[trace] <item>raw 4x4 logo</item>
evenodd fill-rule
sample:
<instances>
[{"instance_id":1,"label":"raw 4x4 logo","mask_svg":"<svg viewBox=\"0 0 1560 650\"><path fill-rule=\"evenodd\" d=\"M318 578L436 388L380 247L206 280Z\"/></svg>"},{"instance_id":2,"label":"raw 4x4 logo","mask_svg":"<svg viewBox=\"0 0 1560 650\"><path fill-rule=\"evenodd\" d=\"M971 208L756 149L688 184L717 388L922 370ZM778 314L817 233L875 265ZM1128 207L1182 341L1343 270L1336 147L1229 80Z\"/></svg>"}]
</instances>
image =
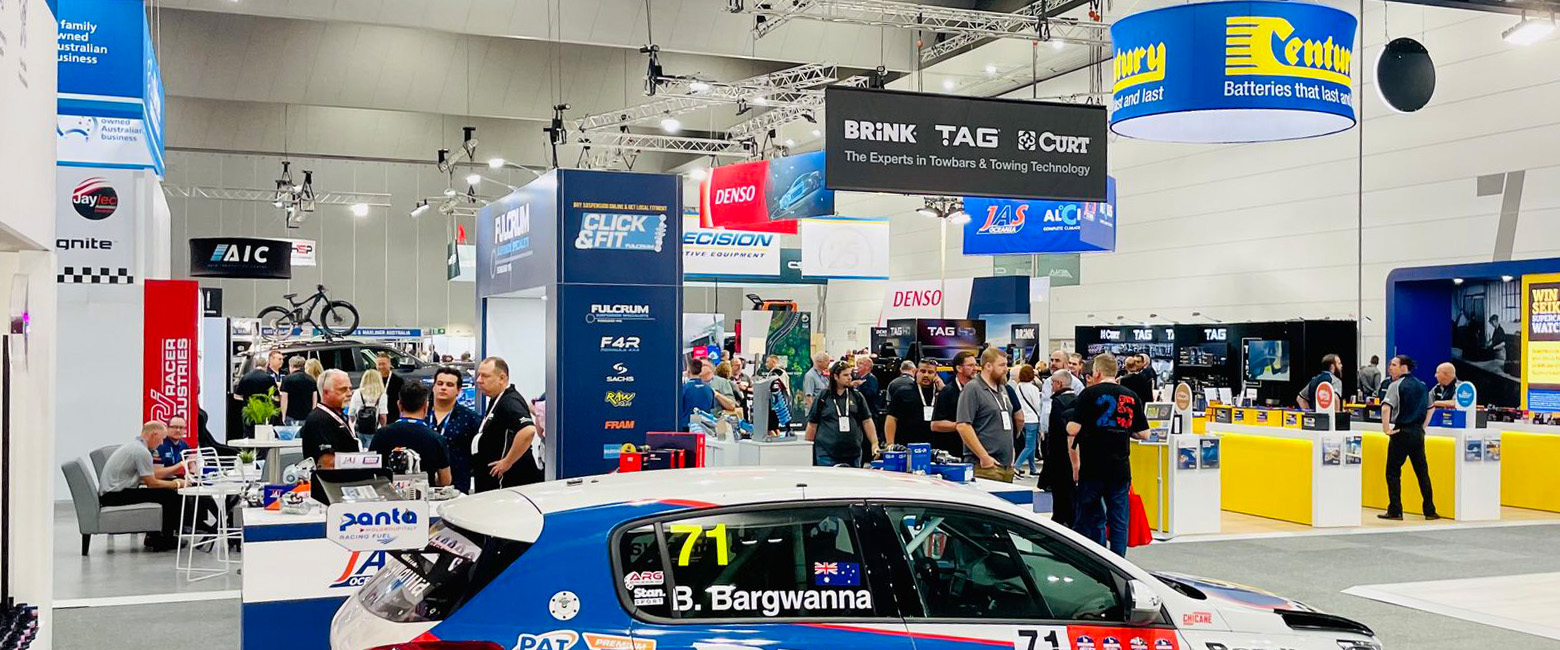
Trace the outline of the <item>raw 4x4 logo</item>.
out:
<instances>
[{"instance_id":1,"label":"raw 4x4 logo","mask_svg":"<svg viewBox=\"0 0 1560 650\"><path fill-rule=\"evenodd\" d=\"M342 572L329 586L329 588L356 588L362 586L385 566L386 558L386 551L359 552L355 551L350 555Z\"/></svg>"}]
</instances>

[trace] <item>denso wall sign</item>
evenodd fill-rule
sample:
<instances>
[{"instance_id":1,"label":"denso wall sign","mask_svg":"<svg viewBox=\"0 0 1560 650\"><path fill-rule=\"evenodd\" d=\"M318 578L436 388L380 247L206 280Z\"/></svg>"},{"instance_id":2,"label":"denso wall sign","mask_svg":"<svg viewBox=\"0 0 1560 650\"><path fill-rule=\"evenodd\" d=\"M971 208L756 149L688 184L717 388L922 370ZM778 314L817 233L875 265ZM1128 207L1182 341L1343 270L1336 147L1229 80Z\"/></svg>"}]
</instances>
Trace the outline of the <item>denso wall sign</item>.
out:
<instances>
[{"instance_id":1,"label":"denso wall sign","mask_svg":"<svg viewBox=\"0 0 1560 650\"><path fill-rule=\"evenodd\" d=\"M890 283L885 289L882 310L878 324L885 326L890 319L919 318L923 319L966 318L968 313L974 278L951 278L944 283L938 280L928 280Z\"/></svg>"}]
</instances>

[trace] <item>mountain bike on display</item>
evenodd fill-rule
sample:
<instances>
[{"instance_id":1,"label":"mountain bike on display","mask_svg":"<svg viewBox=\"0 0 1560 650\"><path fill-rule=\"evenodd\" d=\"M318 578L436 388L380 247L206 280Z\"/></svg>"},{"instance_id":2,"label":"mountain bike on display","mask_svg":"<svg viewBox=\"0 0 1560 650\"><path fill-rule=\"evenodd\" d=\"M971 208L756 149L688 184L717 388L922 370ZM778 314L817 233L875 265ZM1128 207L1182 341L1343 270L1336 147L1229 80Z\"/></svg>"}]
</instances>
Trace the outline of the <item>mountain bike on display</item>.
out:
<instances>
[{"instance_id":1,"label":"mountain bike on display","mask_svg":"<svg viewBox=\"0 0 1560 650\"><path fill-rule=\"evenodd\" d=\"M313 295L300 301L295 299L298 294L286 294L282 297L290 303L290 307L275 305L263 309L259 314L262 338L271 342L285 340L292 335L294 328L311 326L320 331L327 340L349 336L357 330L360 315L352 304L343 300L330 300L326 295L326 287L321 283ZM313 317L317 309L319 314L318 320Z\"/></svg>"}]
</instances>

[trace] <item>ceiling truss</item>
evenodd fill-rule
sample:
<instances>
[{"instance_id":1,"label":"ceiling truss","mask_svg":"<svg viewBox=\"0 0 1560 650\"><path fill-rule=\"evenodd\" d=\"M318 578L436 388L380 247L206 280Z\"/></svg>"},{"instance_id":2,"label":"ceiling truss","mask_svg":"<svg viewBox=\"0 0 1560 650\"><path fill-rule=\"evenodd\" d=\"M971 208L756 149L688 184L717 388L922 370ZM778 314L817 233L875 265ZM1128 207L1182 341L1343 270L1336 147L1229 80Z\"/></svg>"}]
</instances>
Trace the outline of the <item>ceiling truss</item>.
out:
<instances>
[{"instance_id":1,"label":"ceiling truss","mask_svg":"<svg viewBox=\"0 0 1560 650\"><path fill-rule=\"evenodd\" d=\"M754 35L761 38L789 21L799 19L848 24L913 29L952 35L954 44L937 43L921 51L922 60L929 60L956 50L982 38L1014 38L1038 41L1054 41L1087 45L1109 45L1108 24L1050 16L1045 2L1033 3L1014 13L1006 13L922 5L888 0L730 0L728 11L755 16Z\"/></svg>"}]
</instances>

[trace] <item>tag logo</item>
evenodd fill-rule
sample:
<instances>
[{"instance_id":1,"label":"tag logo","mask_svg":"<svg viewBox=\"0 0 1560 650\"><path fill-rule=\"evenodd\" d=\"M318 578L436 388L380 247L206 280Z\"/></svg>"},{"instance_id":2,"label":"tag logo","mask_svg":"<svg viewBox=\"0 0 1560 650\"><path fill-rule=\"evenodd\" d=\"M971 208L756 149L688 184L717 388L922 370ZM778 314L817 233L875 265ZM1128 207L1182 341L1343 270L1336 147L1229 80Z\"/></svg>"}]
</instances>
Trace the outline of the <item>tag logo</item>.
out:
<instances>
[{"instance_id":1,"label":"tag logo","mask_svg":"<svg viewBox=\"0 0 1560 650\"><path fill-rule=\"evenodd\" d=\"M978 127L972 130L968 127L964 126L938 124L933 127L941 134L941 141L944 146L962 146L989 149L998 148L1000 129L985 127Z\"/></svg>"}]
</instances>

